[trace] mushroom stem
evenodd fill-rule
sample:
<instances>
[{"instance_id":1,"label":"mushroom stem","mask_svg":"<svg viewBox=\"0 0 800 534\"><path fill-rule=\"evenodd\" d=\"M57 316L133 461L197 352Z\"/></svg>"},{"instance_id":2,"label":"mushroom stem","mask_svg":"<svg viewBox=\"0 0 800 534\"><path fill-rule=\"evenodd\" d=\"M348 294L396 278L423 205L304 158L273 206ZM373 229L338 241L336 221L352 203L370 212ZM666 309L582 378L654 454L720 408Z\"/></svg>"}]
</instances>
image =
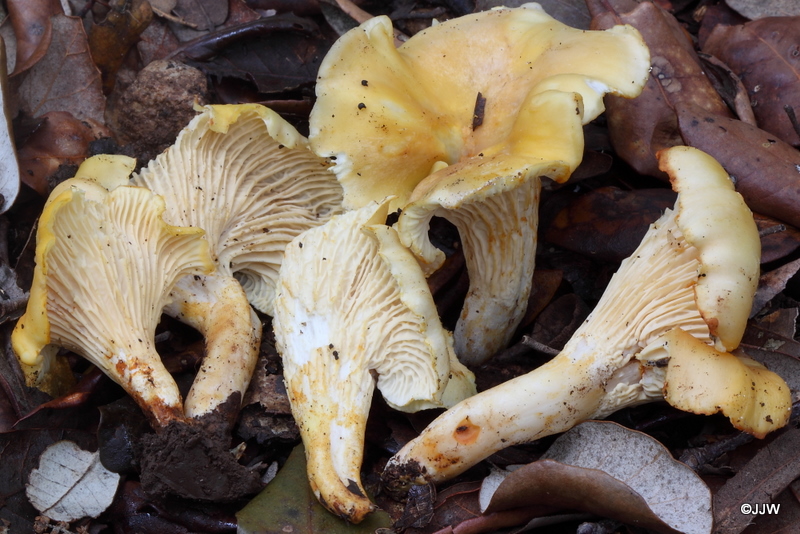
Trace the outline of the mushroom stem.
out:
<instances>
[{"instance_id":1,"label":"mushroom stem","mask_svg":"<svg viewBox=\"0 0 800 534\"><path fill-rule=\"evenodd\" d=\"M389 491L402 491L410 484L423 484L429 481L437 482L456 476L495 452L509 446L526 442L566 430L591 416L598 409L604 394L603 383L612 373L602 362L602 350L589 346L588 340L582 338L579 347L577 341L557 357L529 374L518 377L467 399L442 414L417 437L391 459L384 473L384 480ZM580 364L576 363L566 351L571 349L582 352Z\"/></svg>"},{"instance_id":2,"label":"mushroom stem","mask_svg":"<svg viewBox=\"0 0 800 534\"><path fill-rule=\"evenodd\" d=\"M361 482L360 468L362 463L366 425L375 386L375 381L367 369L355 370L343 380L337 366L328 364L329 355L322 355L319 361L306 363L287 379L287 388L293 406L304 405L302 417L296 418L306 451L308 478L313 492L328 510L342 518L357 523L376 508L368 498ZM327 384L329 388L323 388L320 384Z\"/></svg>"},{"instance_id":3,"label":"mushroom stem","mask_svg":"<svg viewBox=\"0 0 800 534\"><path fill-rule=\"evenodd\" d=\"M469 366L479 366L508 344L523 316L531 288L537 238L538 210L541 181L538 176L533 176L516 191L506 191L485 200L480 207L463 206L460 210L449 211L446 216L459 230L465 250L471 251L465 255L468 270L472 279L454 332L455 350L463 363ZM491 247L492 243L503 243L503 247Z\"/></svg>"},{"instance_id":4,"label":"mushroom stem","mask_svg":"<svg viewBox=\"0 0 800 534\"><path fill-rule=\"evenodd\" d=\"M241 285L235 278L217 273L183 277L173 289L171 295L173 302L164 310L167 314L178 318L198 330L206 340L206 354L183 406L187 417L198 418L211 413L218 409L225 409L223 417L229 426L233 424L257 361L261 335L261 326L259 318L249 305Z\"/></svg>"}]
</instances>

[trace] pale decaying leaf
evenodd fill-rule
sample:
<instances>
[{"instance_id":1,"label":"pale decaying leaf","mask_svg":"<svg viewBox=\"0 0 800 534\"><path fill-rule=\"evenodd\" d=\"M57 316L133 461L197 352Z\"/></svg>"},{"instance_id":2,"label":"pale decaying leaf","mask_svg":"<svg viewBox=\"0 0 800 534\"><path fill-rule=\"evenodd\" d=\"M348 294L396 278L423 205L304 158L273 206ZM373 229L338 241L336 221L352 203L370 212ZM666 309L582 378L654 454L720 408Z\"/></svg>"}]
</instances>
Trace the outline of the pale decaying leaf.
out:
<instances>
[{"instance_id":1,"label":"pale decaying leaf","mask_svg":"<svg viewBox=\"0 0 800 534\"><path fill-rule=\"evenodd\" d=\"M800 4L795 0L726 0L726 4L731 8L747 18L754 20L767 17L786 16L795 16L800 15Z\"/></svg>"},{"instance_id":2,"label":"pale decaying leaf","mask_svg":"<svg viewBox=\"0 0 800 534\"><path fill-rule=\"evenodd\" d=\"M102 92L100 73L91 58L86 36L81 19L57 14L51 19L53 35L47 52L27 73L19 88L19 100L21 109L32 116L38 117L50 111L67 111L79 119L92 119L102 124L104 122L105 98Z\"/></svg>"},{"instance_id":3,"label":"pale decaying leaf","mask_svg":"<svg viewBox=\"0 0 800 534\"><path fill-rule=\"evenodd\" d=\"M58 521L72 521L85 517L96 517L106 510L113 500L120 477L119 474L108 471L100 462L98 452L92 453L79 448L73 441L59 441L47 448L40 458L39 467L31 472L26 489L27 496L32 505L44 515Z\"/></svg>"},{"instance_id":4,"label":"pale decaying leaf","mask_svg":"<svg viewBox=\"0 0 800 534\"><path fill-rule=\"evenodd\" d=\"M0 37L0 112L3 116L0 120L0 213L7 211L13 203L19 191L20 184L19 175L19 168L16 156L9 112L8 98L6 93L8 85L6 66L6 54L4 42Z\"/></svg>"},{"instance_id":5,"label":"pale decaying leaf","mask_svg":"<svg viewBox=\"0 0 800 534\"><path fill-rule=\"evenodd\" d=\"M612 422L589 421L575 427L557 439L539 461L520 467L509 473L494 473L482 488L481 508L487 513L543 504L590 512L665 533L707 534L712 530L711 492L697 474L684 464L674 460L667 448L653 438L641 432L631 430Z\"/></svg>"}]
</instances>

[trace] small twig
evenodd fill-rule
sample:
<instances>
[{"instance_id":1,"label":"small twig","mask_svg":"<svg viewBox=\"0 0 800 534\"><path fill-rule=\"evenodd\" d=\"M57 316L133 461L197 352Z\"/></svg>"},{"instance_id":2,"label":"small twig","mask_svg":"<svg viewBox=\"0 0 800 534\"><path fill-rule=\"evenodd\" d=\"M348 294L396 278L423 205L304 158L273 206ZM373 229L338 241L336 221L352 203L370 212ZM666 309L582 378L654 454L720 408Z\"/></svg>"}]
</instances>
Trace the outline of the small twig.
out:
<instances>
[{"instance_id":1,"label":"small twig","mask_svg":"<svg viewBox=\"0 0 800 534\"><path fill-rule=\"evenodd\" d=\"M786 231L786 226L783 224L777 224L759 231L759 237L763 238L770 235Z\"/></svg>"},{"instance_id":2,"label":"small twig","mask_svg":"<svg viewBox=\"0 0 800 534\"><path fill-rule=\"evenodd\" d=\"M166 19L170 21L190 28L196 30L199 28L198 25L184 20L169 13L163 11L153 6L151 6L153 13L162 18Z\"/></svg>"},{"instance_id":3,"label":"small twig","mask_svg":"<svg viewBox=\"0 0 800 534\"><path fill-rule=\"evenodd\" d=\"M704 446L688 449L681 454L679 461L683 462L692 469L696 471L703 466L712 462L718 458L723 454L731 451L753 440L753 436L742 432L731 437L710 443Z\"/></svg>"},{"instance_id":4,"label":"small twig","mask_svg":"<svg viewBox=\"0 0 800 534\"><path fill-rule=\"evenodd\" d=\"M524 334L520 342L524 345L538 352L551 356L557 356L559 353L559 351L549 346L539 342Z\"/></svg>"}]
</instances>

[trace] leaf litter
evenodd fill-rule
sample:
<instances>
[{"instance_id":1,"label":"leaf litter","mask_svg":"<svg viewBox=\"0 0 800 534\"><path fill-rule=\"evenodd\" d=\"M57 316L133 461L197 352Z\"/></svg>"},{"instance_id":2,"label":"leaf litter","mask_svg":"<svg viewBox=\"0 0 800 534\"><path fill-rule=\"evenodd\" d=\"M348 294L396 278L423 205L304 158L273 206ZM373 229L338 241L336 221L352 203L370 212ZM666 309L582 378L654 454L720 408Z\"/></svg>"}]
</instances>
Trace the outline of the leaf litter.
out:
<instances>
[{"instance_id":1,"label":"leaf litter","mask_svg":"<svg viewBox=\"0 0 800 534\"><path fill-rule=\"evenodd\" d=\"M646 94L631 102L609 100L607 113L591 126L603 135L587 138L587 148L610 157L610 164L573 186L543 193L543 201L554 203L550 219L543 215L536 275L543 283L541 292L531 296L529 313L510 347L478 371L484 386L514 377L543 363L588 311L651 213L657 212L671 193L653 164L655 150L676 144L692 144L720 159L763 224L764 272L742 350L784 376L798 400L800 349L794 328L800 296L797 281L800 214L796 128L786 107L796 108L797 69L781 67L774 60L782 53L792 61L793 14L780 2L733 1L709 7L693 1L613 2L552 1L578 26L630 22L645 34L656 59ZM259 0L152 2L155 15L140 36L114 41L120 64L92 55L89 37L109 14L95 1L64 16L58 1L8 1L16 42L10 45L17 64L9 85L23 187L2 228L9 247L1 296L6 330L13 323L29 281L28 227L54 184L94 151L101 137L126 142L137 123L129 121L124 132L108 117L130 110L119 103L138 73L152 61L170 57L187 61L211 82L211 102L270 101L303 131L319 61L336 36L317 2ZM127 474L108 511L95 520L76 517L71 529L105 525L121 532L235 532L237 510L240 528L270 519L283 530L291 513L277 504L289 499L307 515L292 526L293 532L318 532L318 521L330 521L306 485L296 429L292 428L280 386L280 363L268 338L262 348L263 380L254 381L235 439L238 462L262 476L279 464L278 477L267 486L272 500L206 505L201 511L188 500L155 498L143 492L137 478L136 455L141 453L140 428L106 415L102 441L92 435L97 421L75 419L76 413L95 413L122 398L109 380L88 381L71 395L54 400L22 385L8 342L4 342L0 403L2 484L0 518L15 528L30 532L38 514L24 496L24 483L47 445L77 430L82 446L127 454ZM773 532L796 525L800 508L791 483L797 478L796 430L791 427L761 442L707 448L731 435L728 423L717 418L690 417L661 404L614 415L629 426L645 428L677 457L682 451L705 447L704 463L696 467L713 494L715 532ZM493 465L523 464L548 466L561 474L555 489L568 494L547 513L575 500L574 487L548 451L553 440L510 448L450 483L420 494L414 506L424 512L403 524L404 505L381 494L377 478L384 461L432 418L432 414L399 415L378 404L368 424L364 484L387 513L377 527L404 526L408 532L467 531L477 520L487 532L525 523L527 515L482 515L477 490ZM467 8L470 2L420 2L413 7L399 0L391 3L355 2L371 14L394 11L407 34ZM451 250L452 267L436 278L436 301L443 318L455 317L468 287L463 264ZM194 367L179 363L194 334L167 320L159 327L160 350L178 379L190 384ZM634 491L605 464L591 476L599 492ZM621 532L649 505L630 497L614 527ZM510 499L528 499L548 483L534 478L506 491ZM608 450L609 438L589 433L575 442L576 451ZM741 504L764 504L781 503L780 516L744 516ZM704 54L722 62L716 81L704 79ZM91 374L82 361L65 352L64 357L76 379ZM630 453L642 437L631 438L624 429L618 443ZM685 489L661 476L655 488ZM24 133L23 122L38 124L32 137ZM570 517L572 528L573 532L586 518ZM613 507L599 508L600 516L609 517ZM74 147L65 151L62 140L73 139ZM616 205L630 205L617 214L609 211ZM333 521L346 532L357 528ZM483 10L495 2L474 2ZM754 127L746 109L753 104ZM170 102L160 112L171 116Z\"/></svg>"}]
</instances>

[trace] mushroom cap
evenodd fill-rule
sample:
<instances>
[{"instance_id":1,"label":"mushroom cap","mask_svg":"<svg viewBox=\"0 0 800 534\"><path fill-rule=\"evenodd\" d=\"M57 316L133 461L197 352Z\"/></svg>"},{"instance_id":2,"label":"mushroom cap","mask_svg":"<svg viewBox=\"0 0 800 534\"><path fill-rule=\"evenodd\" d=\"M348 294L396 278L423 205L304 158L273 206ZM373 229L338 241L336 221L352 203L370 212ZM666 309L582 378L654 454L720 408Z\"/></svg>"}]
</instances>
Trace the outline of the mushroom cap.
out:
<instances>
[{"instance_id":1,"label":"mushroom cap","mask_svg":"<svg viewBox=\"0 0 800 534\"><path fill-rule=\"evenodd\" d=\"M309 481L317 496L330 511L357 523L374 507L366 497L359 479L365 427L375 384L391 407L406 411L442 406L445 401L453 403L474 392L474 376L462 366L451 370L452 338L442 327L427 282L413 255L401 244L393 228L385 226L388 202L369 204L363 208L334 217L324 225L304 232L289 244L280 273L273 324L278 351L282 355L287 392L307 451Z\"/></svg>"},{"instance_id":2,"label":"mushroom cap","mask_svg":"<svg viewBox=\"0 0 800 534\"><path fill-rule=\"evenodd\" d=\"M659 168L668 174L674 190L679 193L676 204L677 222L686 240L700 251L699 279L695 287L697 305L709 328L718 350L731 351L739 345L750 313L759 278L760 269L761 243L751 212L721 165L711 156L695 148L684 146L677 146L658 152Z\"/></svg>"},{"instance_id":3,"label":"mushroom cap","mask_svg":"<svg viewBox=\"0 0 800 534\"><path fill-rule=\"evenodd\" d=\"M792 404L790 389L781 377L754 360L719 351L679 328L675 328L662 335L637 356L639 360L652 365L661 365L667 360L666 368L661 379L664 399L672 406L691 413L711 415L720 411L729 418L734 427L762 439L768 433L784 426L789 420Z\"/></svg>"},{"instance_id":4,"label":"mushroom cap","mask_svg":"<svg viewBox=\"0 0 800 534\"><path fill-rule=\"evenodd\" d=\"M531 96L517 119L519 123L500 152L487 151L436 171L418 184L401 214L397 226L402 242L415 253L427 275L441 267L445 254L431 243L428 236L429 222L434 215L446 218L458 228L470 278L470 287L455 332L456 352L463 363L473 366L484 362L509 342L524 313L530 291L536 252L540 177L545 176L558 181L567 179L579 162L583 154L582 99L579 94L551 90ZM521 151L515 149L526 144L528 149Z\"/></svg>"},{"instance_id":5,"label":"mushroom cap","mask_svg":"<svg viewBox=\"0 0 800 534\"><path fill-rule=\"evenodd\" d=\"M309 151L307 140L275 112L258 104L208 106L180 133L175 143L132 178L134 184L144 186L163 196L168 204L164 219L174 225L203 227L221 275L234 275L243 286L251 304L264 313L272 315L275 283L286 245L302 231L321 224L341 209L342 190L328 170L328 162Z\"/></svg>"},{"instance_id":6,"label":"mushroom cap","mask_svg":"<svg viewBox=\"0 0 800 534\"><path fill-rule=\"evenodd\" d=\"M393 194L398 196L389 209L403 206L414 187L440 162L451 164L507 142L520 110L532 94L556 88L581 94L588 112L581 119L587 123L603 110L601 96L607 92L633 97L641 91L649 72L649 52L637 30L627 25L600 32L573 29L548 16L536 3L517 8L500 8L452 19L420 32L396 49L389 17L375 17L343 35L333 46L322 62L316 87L317 100L310 116L310 142L315 153L335 159L333 169L345 189L345 206L352 209Z\"/></svg>"},{"instance_id":7,"label":"mushroom cap","mask_svg":"<svg viewBox=\"0 0 800 534\"><path fill-rule=\"evenodd\" d=\"M182 276L210 272L214 268L201 229L170 226L161 218L165 208L162 198L143 188L122 186L110 192L90 179L78 178L65 181L48 200L39 221L34 278L27 310L11 334L13 347L22 364L41 367L49 344L61 346L80 354L96 365L134 397L155 423L161 424L182 414L180 393L154 349L154 333L172 286Z\"/></svg>"},{"instance_id":8,"label":"mushroom cap","mask_svg":"<svg viewBox=\"0 0 800 534\"><path fill-rule=\"evenodd\" d=\"M206 353L191 389L185 400L184 411L188 417L198 418L220 408L225 411L222 418L232 425L238 412L240 401L248 385L257 361L261 334L261 322L251 307L242 287L234 277L216 270L210 274L185 276L174 284L163 312L178 319L200 331L206 339ZM53 196L78 183L100 184L108 191L129 183L129 177L135 166L135 159L119 155L98 155L87 159L82 163L73 179L54 188ZM238 394L238 398L229 403L225 402L232 396ZM90 185L88 189L93 192L94 186ZM231 116L230 111L222 116Z\"/></svg>"},{"instance_id":9,"label":"mushroom cap","mask_svg":"<svg viewBox=\"0 0 800 534\"><path fill-rule=\"evenodd\" d=\"M413 255L401 244L394 229L383 224L387 214L388 202L372 204L336 217L324 225L303 233L286 249L285 268L281 268L279 303L273 322L278 346L289 371L312 363L311 354L328 354L332 343L337 353L334 360L349 370L360 368L377 371L377 385L389 405L398 410L410 411L441 406L440 399L448 380L451 342L449 333L443 328L425 278Z\"/></svg>"}]
</instances>

